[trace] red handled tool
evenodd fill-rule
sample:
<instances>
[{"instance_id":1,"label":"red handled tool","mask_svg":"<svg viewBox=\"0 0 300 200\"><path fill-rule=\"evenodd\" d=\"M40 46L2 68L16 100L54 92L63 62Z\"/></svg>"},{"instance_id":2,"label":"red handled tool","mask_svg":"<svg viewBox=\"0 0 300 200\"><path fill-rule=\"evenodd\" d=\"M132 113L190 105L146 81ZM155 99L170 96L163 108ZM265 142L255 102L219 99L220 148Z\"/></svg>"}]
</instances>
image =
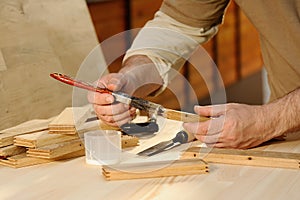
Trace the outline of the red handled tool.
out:
<instances>
[{"instance_id":1,"label":"red handled tool","mask_svg":"<svg viewBox=\"0 0 300 200\"><path fill-rule=\"evenodd\" d=\"M179 111L165 108L159 104L154 103L146 100L129 95L125 93L112 91L104 87L103 88L95 86L89 83L82 81L76 80L68 76L58 73L53 73L49 75L55 79L70 85L91 91L102 93L108 93L115 97L115 101L129 105L134 107L138 109L146 111L152 118L156 118L157 114L158 115L168 119L176 120L186 122L196 122L209 120L210 118L202 116L199 116L195 114Z\"/></svg>"}]
</instances>

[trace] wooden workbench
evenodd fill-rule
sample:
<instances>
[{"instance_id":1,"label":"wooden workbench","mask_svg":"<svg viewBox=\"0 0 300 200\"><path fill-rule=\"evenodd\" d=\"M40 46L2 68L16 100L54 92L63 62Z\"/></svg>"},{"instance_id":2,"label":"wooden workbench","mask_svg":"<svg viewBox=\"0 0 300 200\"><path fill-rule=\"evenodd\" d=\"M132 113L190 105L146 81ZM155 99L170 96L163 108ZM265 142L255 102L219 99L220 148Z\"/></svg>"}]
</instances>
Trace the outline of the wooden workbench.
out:
<instances>
[{"instance_id":1,"label":"wooden workbench","mask_svg":"<svg viewBox=\"0 0 300 200\"><path fill-rule=\"evenodd\" d=\"M0 167L0 199L103 199L107 200L112 199L179 199L270 199L299 199L300 191L300 170L244 166L217 164L210 164L210 170L209 174L174 177L132 180L116 181L106 181L101 174L101 170L100 166L96 166L86 165L84 156L76 159L46 164L18 169ZM258 148L271 151L300 152L300 139L295 137L283 142L279 142ZM167 134L160 134L150 139L141 140L141 146L131 150L133 152L156 142L161 139L164 140L168 138ZM174 126L171 122L172 129L170 129L170 124L166 124L164 130L169 130L176 131L180 126Z\"/></svg>"}]
</instances>

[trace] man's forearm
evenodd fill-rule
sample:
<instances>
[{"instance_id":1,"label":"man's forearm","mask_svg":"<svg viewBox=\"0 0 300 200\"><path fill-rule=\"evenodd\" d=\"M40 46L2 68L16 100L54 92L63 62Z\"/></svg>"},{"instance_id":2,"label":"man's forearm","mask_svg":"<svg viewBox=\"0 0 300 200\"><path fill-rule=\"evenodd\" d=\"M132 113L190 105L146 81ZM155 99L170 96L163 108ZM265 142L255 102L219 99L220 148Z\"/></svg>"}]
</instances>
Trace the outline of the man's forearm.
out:
<instances>
[{"instance_id":1,"label":"man's forearm","mask_svg":"<svg viewBox=\"0 0 300 200\"><path fill-rule=\"evenodd\" d=\"M125 74L128 76L129 80L129 87L133 91L128 91L131 92L136 96L139 97L145 97L157 90L163 85L163 81L156 67L152 61L146 56L142 55L138 55L130 57L125 61L124 66L120 71L120 73Z\"/></svg>"},{"instance_id":2,"label":"man's forearm","mask_svg":"<svg viewBox=\"0 0 300 200\"><path fill-rule=\"evenodd\" d=\"M265 122L268 123L269 129L273 132L269 134L274 134L275 137L280 136L282 135L300 130L300 120L299 116L300 110L300 88L298 88L285 96L275 101L265 105L263 107L265 110L266 119L270 120Z\"/></svg>"}]
</instances>

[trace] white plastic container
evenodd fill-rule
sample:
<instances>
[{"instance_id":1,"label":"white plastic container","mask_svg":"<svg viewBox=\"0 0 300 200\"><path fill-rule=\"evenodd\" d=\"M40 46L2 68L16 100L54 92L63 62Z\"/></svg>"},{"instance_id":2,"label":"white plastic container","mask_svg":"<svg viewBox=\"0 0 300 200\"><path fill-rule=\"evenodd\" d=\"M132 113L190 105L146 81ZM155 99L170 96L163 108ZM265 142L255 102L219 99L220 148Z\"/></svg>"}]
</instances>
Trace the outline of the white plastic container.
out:
<instances>
[{"instance_id":1,"label":"white plastic container","mask_svg":"<svg viewBox=\"0 0 300 200\"><path fill-rule=\"evenodd\" d=\"M121 147L121 134L119 131L107 130L99 130L95 131L91 131L84 134L86 161L87 164L98 165L107 165L119 163L122 150Z\"/></svg>"}]
</instances>

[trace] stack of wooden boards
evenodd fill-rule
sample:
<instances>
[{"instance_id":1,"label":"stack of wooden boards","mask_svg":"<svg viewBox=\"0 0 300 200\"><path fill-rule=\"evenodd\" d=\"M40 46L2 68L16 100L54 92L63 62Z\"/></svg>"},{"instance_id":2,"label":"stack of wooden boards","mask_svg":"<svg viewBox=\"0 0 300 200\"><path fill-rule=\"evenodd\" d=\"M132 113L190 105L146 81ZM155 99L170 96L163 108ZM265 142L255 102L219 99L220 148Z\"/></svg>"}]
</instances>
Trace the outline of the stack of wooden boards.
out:
<instances>
[{"instance_id":1,"label":"stack of wooden boards","mask_svg":"<svg viewBox=\"0 0 300 200\"><path fill-rule=\"evenodd\" d=\"M85 131L100 130L99 121L85 122L86 120L91 114L90 108L86 107L66 108L59 116L44 120L34 120L26 122L15 127L0 131L0 164L11 167L17 168L60 160L76 157L83 156L85 153L83 142L83 138ZM132 136L124 135L122 138L122 148L130 147L138 145L138 138Z\"/></svg>"},{"instance_id":2,"label":"stack of wooden boards","mask_svg":"<svg viewBox=\"0 0 300 200\"><path fill-rule=\"evenodd\" d=\"M83 124L90 114L91 113L86 110L88 109L84 107L73 109L72 107L68 107L70 108L67 108L57 116L54 120L50 122L48 126L49 128L49 133L58 134L68 134L72 135L77 134L77 131L75 125L78 125Z\"/></svg>"},{"instance_id":3,"label":"stack of wooden boards","mask_svg":"<svg viewBox=\"0 0 300 200\"><path fill-rule=\"evenodd\" d=\"M106 180L117 180L134 179L151 178L155 178L173 176L192 175L199 174L208 173L209 171L207 163L200 159L195 160L178 160L173 162L167 161L163 161L147 163L124 164L105 166L102 167L102 174Z\"/></svg>"}]
</instances>

